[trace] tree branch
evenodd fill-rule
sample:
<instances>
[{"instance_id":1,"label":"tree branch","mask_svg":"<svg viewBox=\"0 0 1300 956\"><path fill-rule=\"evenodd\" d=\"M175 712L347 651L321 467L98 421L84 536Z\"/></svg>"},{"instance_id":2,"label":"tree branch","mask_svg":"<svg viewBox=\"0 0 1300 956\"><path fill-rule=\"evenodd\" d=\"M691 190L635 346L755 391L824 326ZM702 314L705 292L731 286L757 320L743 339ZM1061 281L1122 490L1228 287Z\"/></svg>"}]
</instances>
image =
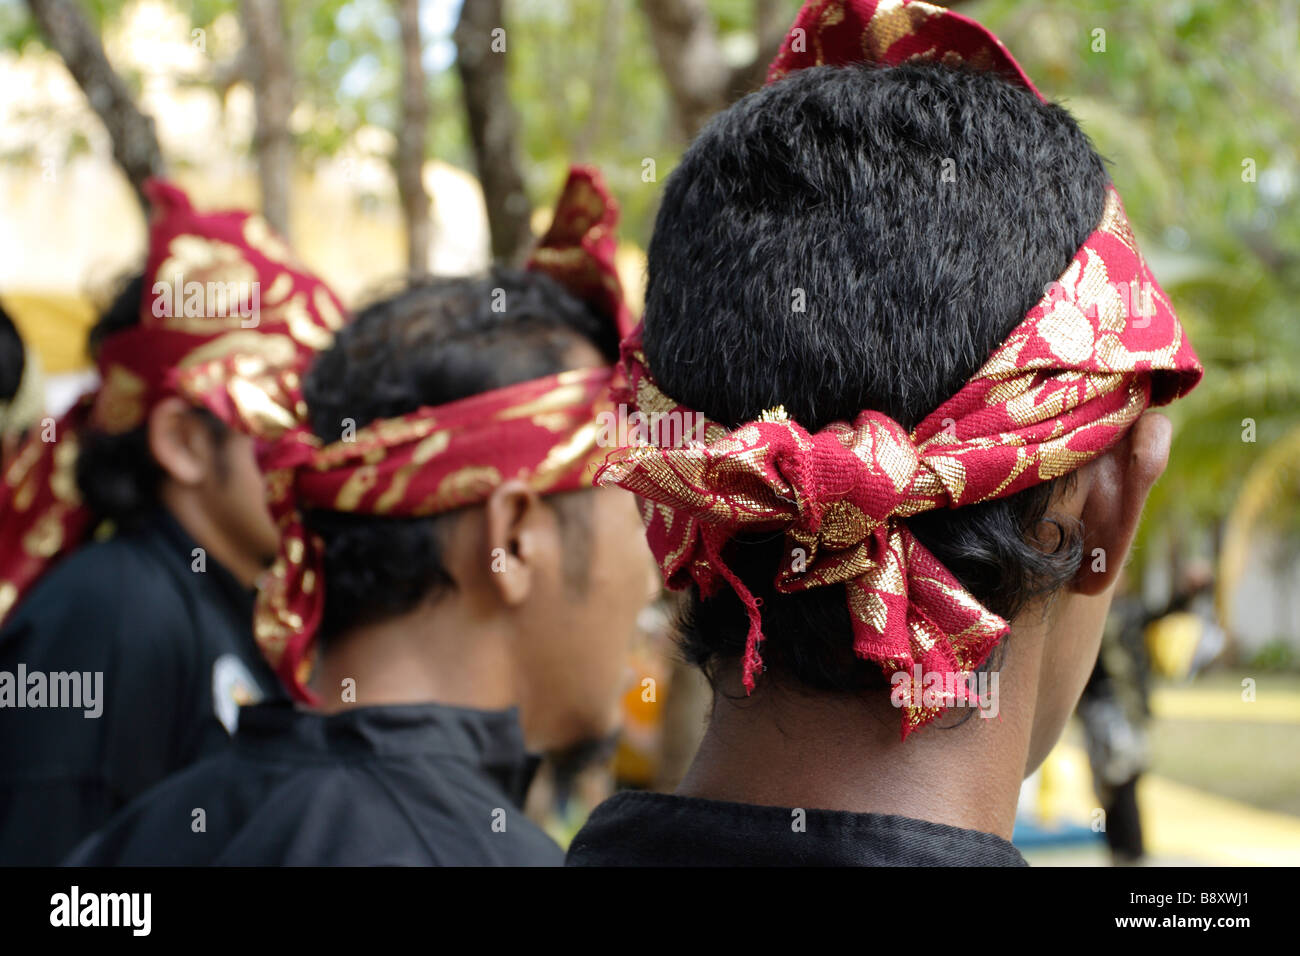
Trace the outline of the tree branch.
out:
<instances>
[{"instance_id":1,"label":"tree branch","mask_svg":"<svg viewBox=\"0 0 1300 956\"><path fill-rule=\"evenodd\" d=\"M402 61L401 99L402 115L398 130L396 168L397 183L407 229L408 251L408 268L413 275L428 274L431 238L430 199L423 182L423 171L429 114L429 105L422 59L422 45L420 33L418 0L398 0L397 9L401 33Z\"/></svg>"},{"instance_id":2,"label":"tree branch","mask_svg":"<svg viewBox=\"0 0 1300 956\"><path fill-rule=\"evenodd\" d=\"M507 79L506 41L502 0L473 0L463 4L459 22L454 33L458 53L457 62L476 164L487 210L494 258L509 263L521 263L533 241L529 220L531 210L518 158L519 121L509 94ZM493 30L502 30L497 35L497 50L493 49Z\"/></svg>"},{"instance_id":3,"label":"tree branch","mask_svg":"<svg viewBox=\"0 0 1300 956\"><path fill-rule=\"evenodd\" d=\"M789 23L782 0L754 0L756 54L750 61L734 68L727 65L718 37L715 23L703 0L640 0L640 6L646 18L658 61L669 89L679 130L686 139L692 139L712 115L764 83L767 65L779 50Z\"/></svg>"},{"instance_id":4,"label":"tree branch","mask_svg":"<svg viewBox=\"0 0 1300 956\"><path fill-rule=\"evenodd\" d=\"M757 89L764 83L768 66L779 52L790 24L779 0L755 0L755 32L757 43L756 55L750 63L735 68L731 72L728 88L728 100L733 101Z\"/></svg>"},{"instance_id":5,"label":"tree branch","mask_svg":"<svg viewBox=\"0 0 1300 956\"><path fill-rule=\"evenodd\" d=\"M254 149L257 157L263 216L282 236L289 237L290 203L293 145L288 122L293 108L292 75L285 32L283 9L280 0L240 0L250 76L253 82L256 118Z\"/></svg>"},{"instance_id":6,"label":"tree branch","mask_svg":"<svg viewBox=\"0 0 1300 956\"><path fill-rule=\"evenodd\" d=\"M28 0L28 6L46 38L58 53L108 131L115 160L130 182L146 212L149 204L142 190L146 178L164 174L164 165L152 118L137 108L125 83L109 63L99 37L72 0Z\"/></svg>"},{"instance_id":7,"label":"tree branch","mask_svg":"<svg viewBox=\"0 0 1300 956\"><path fill-rule=\"evenodd\" d=\"M640 6L647 20L656 55L674 103L677 123L685 138L692 139L709 117L726 105L725 93L732 76L722 54L713 20L703 0L640 0Z\"/></svg>"}]
</instances>

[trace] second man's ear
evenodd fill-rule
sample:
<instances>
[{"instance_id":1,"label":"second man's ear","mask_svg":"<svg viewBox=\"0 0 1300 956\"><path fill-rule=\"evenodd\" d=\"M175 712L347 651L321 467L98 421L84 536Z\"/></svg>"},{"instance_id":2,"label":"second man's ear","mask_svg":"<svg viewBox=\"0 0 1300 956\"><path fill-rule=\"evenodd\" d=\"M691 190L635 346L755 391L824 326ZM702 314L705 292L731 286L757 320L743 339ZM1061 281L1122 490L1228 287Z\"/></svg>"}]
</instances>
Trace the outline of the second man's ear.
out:
<instances>
[{"instance_id":1,"label":"second man's ear","mask_svg":"<svg viewBox=\"0 0 1300 956\"><path fill-rule=\"evenodd\" d=\"M173 396L159 401L149 414L147 425L150 451L155 460L172 480L183 486L195 486L203 483L214 468L218 452L210 429L195 412L195 408L181 398Z\"/></svg>"},{"instance_id":2,"label":"second man's ear","mask_svg":"<svg viewBox=\"0 0 1300 956\"><path fill-rule=\"evenodd\" d=\"M489 578L505 605L516 606L523 604L535 586L539 571L538 562L548 559L547 554L552 550L546 537L554 534L548 514L536 492L518 479L505 482L496 488L485 503L487 558L491 563L492 573Z\"/></svg>"}]
</instances>

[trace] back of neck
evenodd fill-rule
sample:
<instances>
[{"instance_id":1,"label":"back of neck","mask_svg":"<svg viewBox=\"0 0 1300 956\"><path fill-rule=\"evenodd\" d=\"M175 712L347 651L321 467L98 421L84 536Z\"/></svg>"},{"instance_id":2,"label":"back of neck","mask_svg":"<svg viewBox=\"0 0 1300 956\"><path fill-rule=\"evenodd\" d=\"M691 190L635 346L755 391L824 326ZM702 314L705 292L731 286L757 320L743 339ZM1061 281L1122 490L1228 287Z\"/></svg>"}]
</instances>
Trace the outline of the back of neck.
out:
<instances>
[{"instance_id":1,"label":"back of neck","mask_svg":"<svg viewBox=\"0 0 1300 956\"><path fill-rule=\"evenodd\" d=\"M434 703L485 710L503 709L517 703L512 681L513 665L505 656L506 645L490 628L464 619L458 612L458 602L452 599L430 605L426 602L404 613L356 627L328 641L314 671L312 685L320 700L319 709L328 713L352 707Z\"/></svg>"},{"instance_id":2,"label":"back of neck","mask_svg":"<svg viewBox=\"0 0 1300 956\"><path fill-rule=\"evenodd\" d=\"M718 688L710 724L694 761L677 791L679 795L763 805L899 815L1011 837L1029 735L1015 715L1002 714L1000 719L982 719L976 711L958 712L900 741L901 714L889 704L888 694L833 695L790 687L774 681L768 673L750 698L738 686Z\"/></svg>"}]
</instances>

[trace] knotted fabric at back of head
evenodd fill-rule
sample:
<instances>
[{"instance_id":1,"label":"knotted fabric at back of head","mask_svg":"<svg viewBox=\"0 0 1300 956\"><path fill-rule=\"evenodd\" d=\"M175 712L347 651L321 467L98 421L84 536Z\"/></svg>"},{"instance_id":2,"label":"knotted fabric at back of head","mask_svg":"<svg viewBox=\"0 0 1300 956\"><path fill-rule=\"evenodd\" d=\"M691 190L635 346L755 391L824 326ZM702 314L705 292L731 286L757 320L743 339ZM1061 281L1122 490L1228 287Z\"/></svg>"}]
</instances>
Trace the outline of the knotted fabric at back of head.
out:
<instances>
[{"instance_id":1,"label":"knotted fabric at back of head","mask_svg":"<svg viewBox=\"0 0 1300 956\"><path fill-rule=\"evenodd\" d=\"M911 532L905 519L929 509L961 507L1007 496L1073 471L1117 442L1148 406L1165 404L1188 392L1203 372L1170 304L1139 252L1117 191L1109 188L1101 220L1064 272L965 386L910 431L872 409L811 434L779 406L732 431L713 421L702 425L703 438L670 446L643 444L613 455L596 478L641 496L648 540L669 587L684 588L693 580L706 598L729 585L747 608L749 627L743 661L743 684L750 692L761 669L762 617L759 602L727 564L726 549L735 536L750 532L784 532L788 559L776 572L775 588L784 594L841 582L845 587L856 656L878 663L886 675L908 672L902 684L902 737L930 722L953 704L977 702L965 682L1009 629L1009 623L983 606ZM816 0L805 5L769 72L769 83L809 65L928 60L992 70L1038 93L998 39L971 20L930 4L847 0ZM659 421L699 421L698 414L663 394L647 364L639 326L621 346L626 383L619 397Z\"/></svg>"}]
</instances>

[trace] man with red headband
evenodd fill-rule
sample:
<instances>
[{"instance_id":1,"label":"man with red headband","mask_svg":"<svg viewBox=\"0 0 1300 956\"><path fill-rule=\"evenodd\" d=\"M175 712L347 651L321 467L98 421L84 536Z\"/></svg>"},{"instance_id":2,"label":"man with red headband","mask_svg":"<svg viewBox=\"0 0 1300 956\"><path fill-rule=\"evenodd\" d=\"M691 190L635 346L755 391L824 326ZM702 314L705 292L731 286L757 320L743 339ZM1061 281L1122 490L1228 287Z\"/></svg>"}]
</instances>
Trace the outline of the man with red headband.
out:
<instances>
[{"instance_id":1,"label":"man with red headband","mask_svg":"<svg viewBox=\"0 0 1300 956\"><path fill-rule=\"evenodd\" d=\"M613 359L627 320L612 262L615 210L594 170L573 172L552 226L527 272L498 269L481 279L436 280L367 307L314 363L302 386L302 421L273 429L265 463L283 543L255 610L257 640L302 705L264 704L243 710L232 751L195 765L137 801L70 858L73 864L372 865L560 865L564 854L520 809L539 751L568 751L607 736L616 724L637 612L658 588L632 499L616 489L592 489L594 469L604 458ZM254 393L261 408L301 406L292 382L243 377L226 363L198 370L187 386L224 420L239 421Z\"/></svg>"},{"instance_id":2,"label":"man with red headband","mask_svg":"<svg viewBox=\"0 0 1300 956\"><path fill-rule=\"evenodd\" d=\"M199 213L172 184L151 182L152 213L146 271L125 286L89 336L102 384L56 424L34 430L4 471L0 504L0 810L0 863L53 863L126 802L170 773L228 744L240 704L284 693L252 639L253 584L275 555L279 542L248 430L233 429L177 392L174 379L185 370L220 358L296 369L342 324L342 309L331 291L301 266L260 217L241 212Z\"/></svg>"},{"instance_id":3,"label":"man with red headband","mask_svg":"<svg viewBox=\"0 0 1300 956\"><path fill-rule=\"evenodd\" d=\"M970 20L929 4L881 0L816 0L805 5L763 88L716 118L694 143L667 184L651 245L645 324L623 344L627 399L643 411L702 413L708 421L701 442L627 449L597 476L640 497L649 541L669 587L690 589L681 629L684 650L714 683L712 720L694 762L675 794L621 793L597 808L568 851L571 865L1023 865L1011 839L1020 784L1054 745L1093 667L1108 606L1147 495L1169 453L1169 422L1145 410L1180 397L1202 372L1165 295L1148 271L1101 160L1068 113L1043 100L996 38Z\"/></svg>"}]
</instances>

